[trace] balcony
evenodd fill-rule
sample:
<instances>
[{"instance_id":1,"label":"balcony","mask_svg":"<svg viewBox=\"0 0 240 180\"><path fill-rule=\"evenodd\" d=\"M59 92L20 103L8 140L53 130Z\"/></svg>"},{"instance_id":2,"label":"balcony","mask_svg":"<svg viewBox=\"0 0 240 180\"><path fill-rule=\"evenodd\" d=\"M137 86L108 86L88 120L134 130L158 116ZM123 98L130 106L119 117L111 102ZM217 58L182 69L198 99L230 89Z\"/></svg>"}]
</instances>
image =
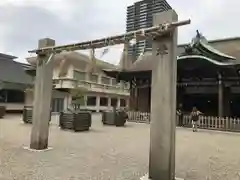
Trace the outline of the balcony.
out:
<instances>
[{"instance_id":1,"label":"balcony","mask_svg":"<svg viewBox=\"0 0 240 180\"><path fill-rule=\"evenodd\" d=\"M130 95L128 88L122 87L118 85L110 85L97 83L84 80L85 81L78 81L73 79L67 78L63 78L59 79L54 79L53 82L55 88L58 89L68 89L81 88L86 91L102 93L109 94L115 94L119 95L128 96Z\"/></svg>"}]
</instances>

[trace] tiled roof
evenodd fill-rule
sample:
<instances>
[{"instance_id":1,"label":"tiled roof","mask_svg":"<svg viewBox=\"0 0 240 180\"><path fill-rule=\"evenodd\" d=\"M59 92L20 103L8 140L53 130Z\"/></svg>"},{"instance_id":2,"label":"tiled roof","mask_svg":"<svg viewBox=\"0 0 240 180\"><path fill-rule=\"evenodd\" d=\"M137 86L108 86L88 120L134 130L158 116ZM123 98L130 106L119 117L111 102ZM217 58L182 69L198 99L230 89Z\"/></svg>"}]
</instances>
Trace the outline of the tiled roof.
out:
<instances>
[{"instance_id":1,"label":"tiled roof","mask_svg":"<svg viewBox=\"0 0 240 180\"><path fill-rule=\"evenodd\" d=\"M0 81L16 83L27 84L31 84L32 80L30 76L26 74L23 67L22 67L21 63L16 62L11 59L1 58L0 56Z\"/></svg>"},{"instance_id":2,"label":"tiled roof","mask_svg":"<svg viewBox=\"0 0 240 180\"><path fill-rule=\"evenodd\" d=\"M17 57L10 55L2 53L0 53L0 58L11 59L16 59Z\"/></svg>"},{"instance_id":3,"label":"tiled roof","mask_svg":"<svg viewBox=\"0 0 240 180\"><path fill-rule=\"evenodd\" d=\"M74 52L70 52L66 54L66 58L67 56L71 57L70 56L75 58L76 60L83 61L88 62L86 63L91 63L91 61L88 55L82 53ZM97 59L96 58L96 63L97 67L100 67L101 69L116 68L117 66L113 64ZM30 62L30 63L35 61L36 57L30 57L26 59L28 60L26 61ZM62 54L57 54L56 57L57 58L61 59L61 56L65 56Z\"/></svg>"}]
</instances>

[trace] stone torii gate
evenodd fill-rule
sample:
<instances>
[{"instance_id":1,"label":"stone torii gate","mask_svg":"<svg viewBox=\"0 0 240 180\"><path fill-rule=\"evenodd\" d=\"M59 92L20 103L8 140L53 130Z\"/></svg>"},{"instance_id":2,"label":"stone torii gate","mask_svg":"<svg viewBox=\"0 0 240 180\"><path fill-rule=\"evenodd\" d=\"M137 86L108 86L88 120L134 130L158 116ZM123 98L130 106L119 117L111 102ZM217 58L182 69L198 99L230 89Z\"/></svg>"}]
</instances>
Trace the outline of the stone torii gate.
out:
<instances>
[{"instance_id":1,"label":"stone torii gate","mask_svg":"<svg viewBox=\"0 0 240 180\"><path fill-rule=\"evenodd\" d=\"M45 39L39 40L38 49L29 51L29 53L37 53L37 68L35 84L34 97L33 124L31 135L30 149L41 150L48 148L49 120L52 86L53 58L56 53L60 53L64 51L70 51L91 49L92 53L92 63L95 64L94 59L94 49L99 48L106 47L110 45L123 44L128 44L130 40L134 39L137 41L143 40L151 37L153 41L153 54L156 54L155 58L156 58L155 64L152 70L151 120L150 135L150 147L149 170L149 176L146 176L146 179L161 180L171 180L175 179L175 125L176 103L176 67L177 27L180 26L190 24L190 20L179 21L176 13L173 9L165 12L154 15L154 26L149 28L137 30L120 35L79 43L60 46L55 46L55 41L51 39Z\"/></svg>"}]
</instances>

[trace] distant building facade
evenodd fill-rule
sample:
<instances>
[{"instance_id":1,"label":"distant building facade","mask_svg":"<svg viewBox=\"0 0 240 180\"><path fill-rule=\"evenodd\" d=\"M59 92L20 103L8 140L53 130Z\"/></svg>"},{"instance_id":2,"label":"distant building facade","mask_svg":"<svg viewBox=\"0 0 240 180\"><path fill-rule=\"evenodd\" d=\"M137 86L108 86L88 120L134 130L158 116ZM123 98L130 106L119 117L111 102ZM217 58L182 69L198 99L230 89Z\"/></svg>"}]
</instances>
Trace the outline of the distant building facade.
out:
<instances>
[{"instance_id":1,"label":"distant building facade","mask_svg":"<svg viewBox=\"0 0 240 180\"><path fill-rule=\"evenodd\" d=\"M126 30L127 32L136 30L144 28L152 27L153 25L153 14L158 13L172 9L170 5L164 0L144 0L137 2L132 5L127 7L127 15ZM134 45L130 47L129 48L129 55L133 56L133 59L136 60L139 55L145 50L147 51L151 50L152 46L152 42L149 40L142 40L144 41L139 41Z\"/></svg>"},{"instance_id":2,"label":"distant building facade","mask_svg":"<svg viewBox=\"0 0 240 180\"><path fill-rule=\"evenodd\" d=\"M60 54L56 55L54 60L53 79L54 88L52 96L52 110L55 112L59 112L71 108L71 104L75 97L71 92L75 89L80 89L84 97L84 100L80 108L98 112L104 110L112 109L112 106L123 107L128 106L129 96L130 96L129 89L129 83L117 82L116 79L108 77L103 73L102 69L107 68L116 68L116 66L112 64L107 63L103 61L97 60L95 73L89 73L89 69L91 62L88 56L80 53L74 52L70 52L64 55ZM32 105L33 101L33 91L26 91L26 105ZM69 63L64 70L61 67L61 60L64 59ZM34 64L35 58L27 58L27 61L32 64ZM64 75L59 76L60 71L65 71ZM31 69L27 72L30 73Z\"/></svg>"},{"instance_id":3,"label":"distant building facade","mask_svg":"<svg viewBox=\"0 0 240 180\"><path fill-rule=\"evenodd\" d=\"M31 86L32 81L32 77L26 74L23 67L28 68L24 64L14 61L17 57L1 53L0 54L0 104L1 106L5 106L7 111L22 111L23 109L25 98L25 89L29 86Z\"/></svg>"}]
</instances>

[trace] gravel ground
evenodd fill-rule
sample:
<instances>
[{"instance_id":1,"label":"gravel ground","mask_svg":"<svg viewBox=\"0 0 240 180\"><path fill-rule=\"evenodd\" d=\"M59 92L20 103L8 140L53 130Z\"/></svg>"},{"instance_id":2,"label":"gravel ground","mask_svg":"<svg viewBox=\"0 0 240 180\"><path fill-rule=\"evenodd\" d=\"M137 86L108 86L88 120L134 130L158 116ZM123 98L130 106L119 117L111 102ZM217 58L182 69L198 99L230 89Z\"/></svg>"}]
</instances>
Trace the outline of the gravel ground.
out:
<instances>
[{"instance_id":1,"label":"gravel ground","mask_svg":"<svg viewBox=\"0 0 240 180\"><path fill-rule=\"evenodd\" d=\"M19 116L6 116L6 118L0 120L0 180L89 180L120 180L124 179L137 180L147 172L148 168L149 134L149 125L143 124L127 123L127 127L118 127L102 126L98 117L94 116L92 128L89 132L74 133L70 131L61 131L55 123L51 124L49 143L53 149L45 152L31 152L22 148L29 145L29 137L31 129L31 125L26 125L22 123ZM190 129L177 128L176 172L177 176L190 180L240 180L240 155L239 151L240 145L240 134L201 130L197 133L193 133Z\"/></svg>"}]
</instances>

